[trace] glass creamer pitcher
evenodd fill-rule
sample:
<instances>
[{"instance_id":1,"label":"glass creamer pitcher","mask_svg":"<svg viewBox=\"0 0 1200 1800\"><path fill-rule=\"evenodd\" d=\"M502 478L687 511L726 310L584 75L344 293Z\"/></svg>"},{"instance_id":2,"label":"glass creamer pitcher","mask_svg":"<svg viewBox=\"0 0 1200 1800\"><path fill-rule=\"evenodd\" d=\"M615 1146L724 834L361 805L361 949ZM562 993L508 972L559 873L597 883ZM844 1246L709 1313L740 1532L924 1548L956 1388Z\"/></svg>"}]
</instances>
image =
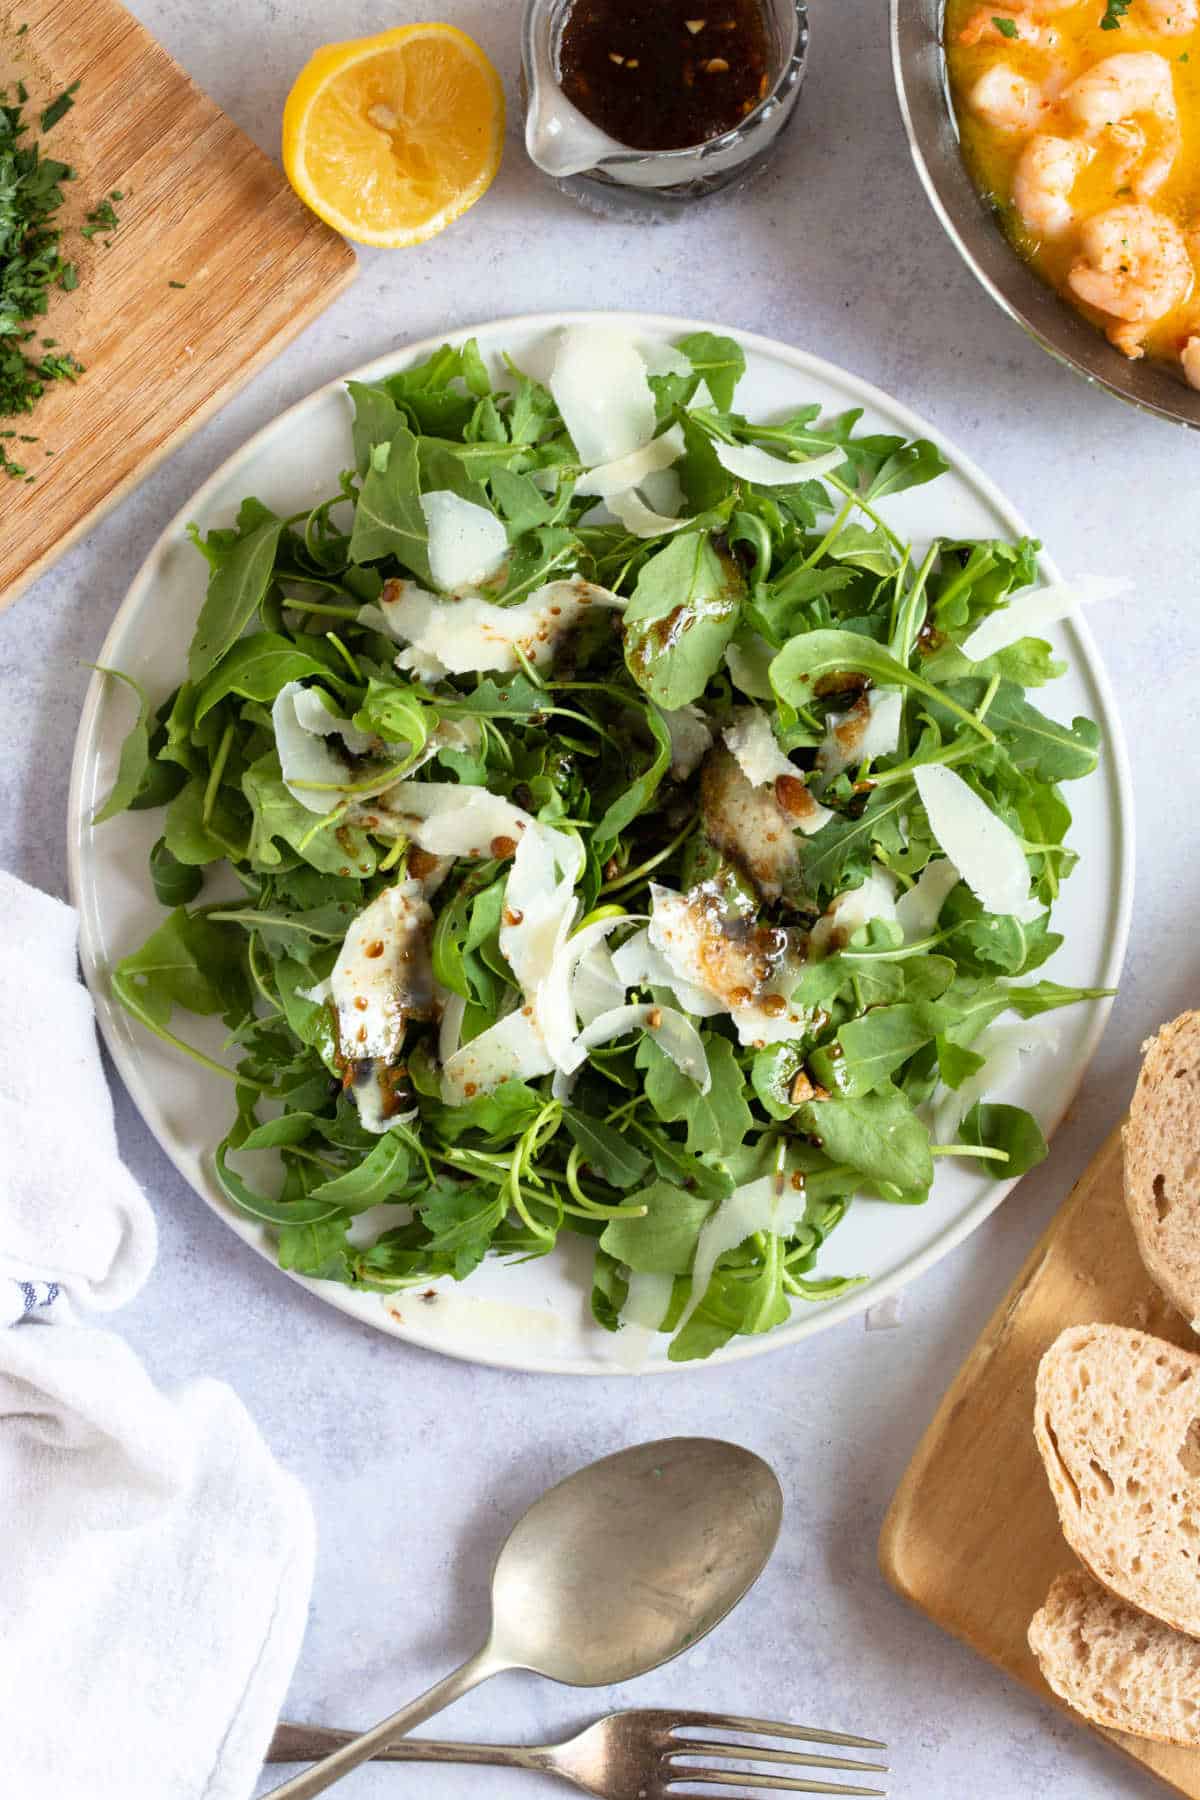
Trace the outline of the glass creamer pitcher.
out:
<instances>
[{"instance_id":1,"label":"glass creamer pitcher","mask_svg":"<svg viewBox=\"0 0 1200 1800\"><path fill-rule=\"evenodd\" d=\"M588 118L563 91L561 41L574 7L587 0L527 0L523 31L523 68L526 104L525 139L530 160L565 191L603 211L635 212L660 219L680 204L743 183L761 168L793 113L805 71L808 45L807 9L804 0L760 0L766 39L767 66L758 103L733 127L696 144L673 149L641 149L619 141ZM687 30L701 32L706 22L704 0L695 0L695 17L688 20Z\"/></svg>"}]
</instances>

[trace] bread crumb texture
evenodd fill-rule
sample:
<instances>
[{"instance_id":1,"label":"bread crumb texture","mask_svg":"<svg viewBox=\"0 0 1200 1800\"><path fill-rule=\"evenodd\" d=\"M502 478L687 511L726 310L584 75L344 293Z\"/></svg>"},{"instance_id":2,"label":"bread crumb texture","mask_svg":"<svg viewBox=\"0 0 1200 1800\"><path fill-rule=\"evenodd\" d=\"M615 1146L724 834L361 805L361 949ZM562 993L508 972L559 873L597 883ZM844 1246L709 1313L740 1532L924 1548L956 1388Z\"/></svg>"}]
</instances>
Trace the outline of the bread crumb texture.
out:
<instances>
[{"instance_id":1,"label":"bread crumb texture","mask_svg":"<svg viewBox=\"0 0 1200 1800\"><path fill-rule=\"evenodd\" d=\"M1096 1324L1064 1330L1040 1361L1036 1383L1035 1434L1068 1544L1087 1568L1112 1592L1167 1624L1200 1636L1200 1357L1135 1329Z\"/></svg>"},{"instance_id":2,"label":"bread crumb texture","mask_svg":"<svg viewBox=\"0 0 1200 1800\"><path fill-rule=\"evenodd\" d=\"M1075 1569L1056 1578L1043 1606L1030 1623L1028 1640L1049 1687L1070 1706L1094 1724L1173 1744L1200 1748L1200 1643L1117 1598L1083 1569Z\"/></svg>"}]
</instances>

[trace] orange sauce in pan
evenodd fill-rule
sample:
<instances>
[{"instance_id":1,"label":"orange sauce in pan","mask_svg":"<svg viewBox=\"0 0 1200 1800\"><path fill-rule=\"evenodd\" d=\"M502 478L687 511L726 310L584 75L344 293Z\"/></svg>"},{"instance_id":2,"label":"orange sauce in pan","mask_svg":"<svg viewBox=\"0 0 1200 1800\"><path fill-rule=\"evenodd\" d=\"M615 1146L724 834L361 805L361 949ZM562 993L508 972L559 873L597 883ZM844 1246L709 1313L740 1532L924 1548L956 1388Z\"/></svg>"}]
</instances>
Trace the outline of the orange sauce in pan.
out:
<instances>
[{"instance_id":1,"label":"orange sauce in pan","mask_svg":"<svg viewBox=\"0 0 1200 1800\"><path fill-rule=\"evenodd\" d=\"M1163 317L1139 328L1145 354L1176 360L1191 334L1200 335L1200 29L1165 30L1147 0L1131 0L1109 29L1102 28L1107 0L1080 0L1061 9L1043 12L1041 0L1001 0L995 7L979 0L946 0L945 47L949 79L964 158L978 189L995 207L1000 224L1019 253L1067 300L1101 329L1114 327L1115 318L1085 303L1068 286L1068 274L1081 257L1080 228L1087 217L1136 200L1130 186L1130 152L1119 131L1104 130L1087 136L1093 154L1069 193L1076 222L1060 235L1038 235L1022 218L1013 201L1014 176L1027 139L1034 131L1067 138L1085 135L1057 98L1072 81L1096 64L1114 55L1152 51L1168 64L1182 142L1167 180L1143 202L1172 221L1187 238L1196 274L1189 292ZM1017 129L1002 129L982 117L970 101L977 81L996 64L1014 72L1039 90L1037 123ZM1151 154L1162 128L1154 118L1137 116ZM1173 25L1190 25L1191 7L1174 16ZM1026 25L1038 27L1039 42L1023 41ZM994 23L1008 18L1019 33L1015 37ZM962 40L973 36L973 21L986 27L974 43Z\"/></svg>"}]
</instances>

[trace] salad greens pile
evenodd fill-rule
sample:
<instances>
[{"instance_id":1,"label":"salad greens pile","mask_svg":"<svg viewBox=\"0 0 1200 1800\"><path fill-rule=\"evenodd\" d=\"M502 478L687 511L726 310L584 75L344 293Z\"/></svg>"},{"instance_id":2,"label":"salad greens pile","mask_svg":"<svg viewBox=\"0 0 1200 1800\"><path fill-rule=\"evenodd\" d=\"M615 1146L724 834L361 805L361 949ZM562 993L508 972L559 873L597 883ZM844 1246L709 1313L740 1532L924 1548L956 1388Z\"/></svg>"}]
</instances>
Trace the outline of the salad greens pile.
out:
<instances>
[{"instance_id":1,"label":"salad greens pile","mask_svg":"<svg viewBox=\"0 0 1200 1800\"><path fill-rule=\"evenodd\" d=\"M967 640L1037 578L1036 542L941 540L919 552L888 527L878 503L946 469L934 444L860 432L858 412L823 419L815 404L766 426L734 409L744 358L737 343L701 332L647 374L652 439L595 474L573 383L542 385L510 364L496 384L472 341L369 385L352 384L354 465L322 504L286 519L248 497L232 527L191 535L211 570L183 681L156 706L143 693L101 821L126 809L165 808L148 873L166 918L112 973L113 992L143 1025L231 1080L234 1120L215 1151L216 1177L233 1208L272 1230L285 1269L372 1290L470 1275L487 1255L542 1257L564 1229L594 1240L593 1316L612 1332L632 1320L672 1334L670 1357L689 1360L786 1320L793 1299L824 1300L855 1280L814 1271L823 1245L857 1195L908 1206L928 1197L938 1156L964 1156L989 1177L1019 1175L1046 1153L1032 1116L986 1098L1000 1016L1026 1019L1095 994L1029 978L1059 946L1050 910L1075 861L1062 785L1095 769L1099 732L1086 718L1060 724L1026 696L1062 672L1045 640L1025 635L974 661ZM176 1036L177 1012L221 1016L232 1068ZM445 570L491 531L504 555L456 589ZM392 987L347 999L350 951L378 959ZM999 912L989 857L1016 856L1018 899ZM675 484L676 518L655 514L632 489L663 495L662 469Z\"/></svg>"}]
</instances>

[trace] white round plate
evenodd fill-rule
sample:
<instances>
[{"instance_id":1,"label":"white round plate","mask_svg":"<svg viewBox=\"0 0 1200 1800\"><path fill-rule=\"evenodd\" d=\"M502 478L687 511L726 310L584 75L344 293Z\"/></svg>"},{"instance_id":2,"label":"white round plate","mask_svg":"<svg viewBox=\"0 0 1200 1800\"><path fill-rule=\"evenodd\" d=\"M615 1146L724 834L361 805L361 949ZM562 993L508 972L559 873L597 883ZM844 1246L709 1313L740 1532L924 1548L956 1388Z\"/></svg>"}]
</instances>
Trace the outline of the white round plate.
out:
<instances>
[{"instance_id":1,"label":"white round plate","mask_svg":"<svg viewBox=\"0 0 1200 1800\"><path fill-rule=\"evenodd\" d=\"M211 1174L211 1153L232 1115L231 1087L146 1033L109 997L108 970L141 943L162 917L147 876L147 855L161 828L158 812L131 812L95 829L90 817L111 784L132 704L123 685L96 677L86 697L76 745L69 812L71 886L81 917L81 961L113 1059L152 1133L199 1195L255 1250L274 1261L267 1233L230 1210ZM166 529L134 580L98 660L136 676L156 703L177 684L205 586L206 565L184 534L190 520L204 530L231 523L242 498L251 492L284 515L303 509L335 489L338 472L350 463L350 402L340 381L320 389L269 425L217 470ZM589 1245L566 1234L552 1256L514 1267L491 1259L461 1288L439 1282L431 1299L416 1290L385 1298L326 1282L306 1282L321 1298L382 1330L453 1355L498 1366L558 1373L626 1373L615 1354L618 1340L592 1323L589 1308ZM1067 884L1053 920L1066 942L1045 972L1063 984L1114 987L1121 967L1132 901L1132 805L1125 746L1108 682L1088 627L1073 622L1050 632L1071 671L1049 690L1048 708L1063 718L1088 714L1102 729L1105 752L1097 774L1069 790L1081 867ZM830 413L861 406L864 428L934 438L952 464L949 475L883 503L889 522L907 538L1017 536L1027 529L997 489L931 427L882 393L822 360L760 337L738 332L749 365L738 395L739 410L756 417L776 417L814 400ZM823 1306L797 1302L790 1322L765 1336L736 1338L712 1360L729 1361L781 1347L861 1312L929 1267L987 1218L1013 1184L988 1180L960 1162L942 1162L929 1202L916 1209L858 1199L823 1250L818 1272L869 1276L867 1284ZM1031 1108L1049 1133L1067 1110L1102 1031L1107 1003L1067 1008L1048 1022L1046 1051L1029 1055L1003 1097ZM496 370L503 351L534 373L544 370L552 334L568 319L599 319L599 313L504 320L448 337L456 343L473 334ZM624 322L647 340L672 341L694 329L727 329L655 316L625 316ZM441 338L375 360L353 374L368 382L429 354ZM180 1015L174 1025L210 1054L221 1055L220 1023ZM643 1367L653 1370L695 1366L668 1364L665 1337L658 1337Z\"/></svg>"}]
</instances>

